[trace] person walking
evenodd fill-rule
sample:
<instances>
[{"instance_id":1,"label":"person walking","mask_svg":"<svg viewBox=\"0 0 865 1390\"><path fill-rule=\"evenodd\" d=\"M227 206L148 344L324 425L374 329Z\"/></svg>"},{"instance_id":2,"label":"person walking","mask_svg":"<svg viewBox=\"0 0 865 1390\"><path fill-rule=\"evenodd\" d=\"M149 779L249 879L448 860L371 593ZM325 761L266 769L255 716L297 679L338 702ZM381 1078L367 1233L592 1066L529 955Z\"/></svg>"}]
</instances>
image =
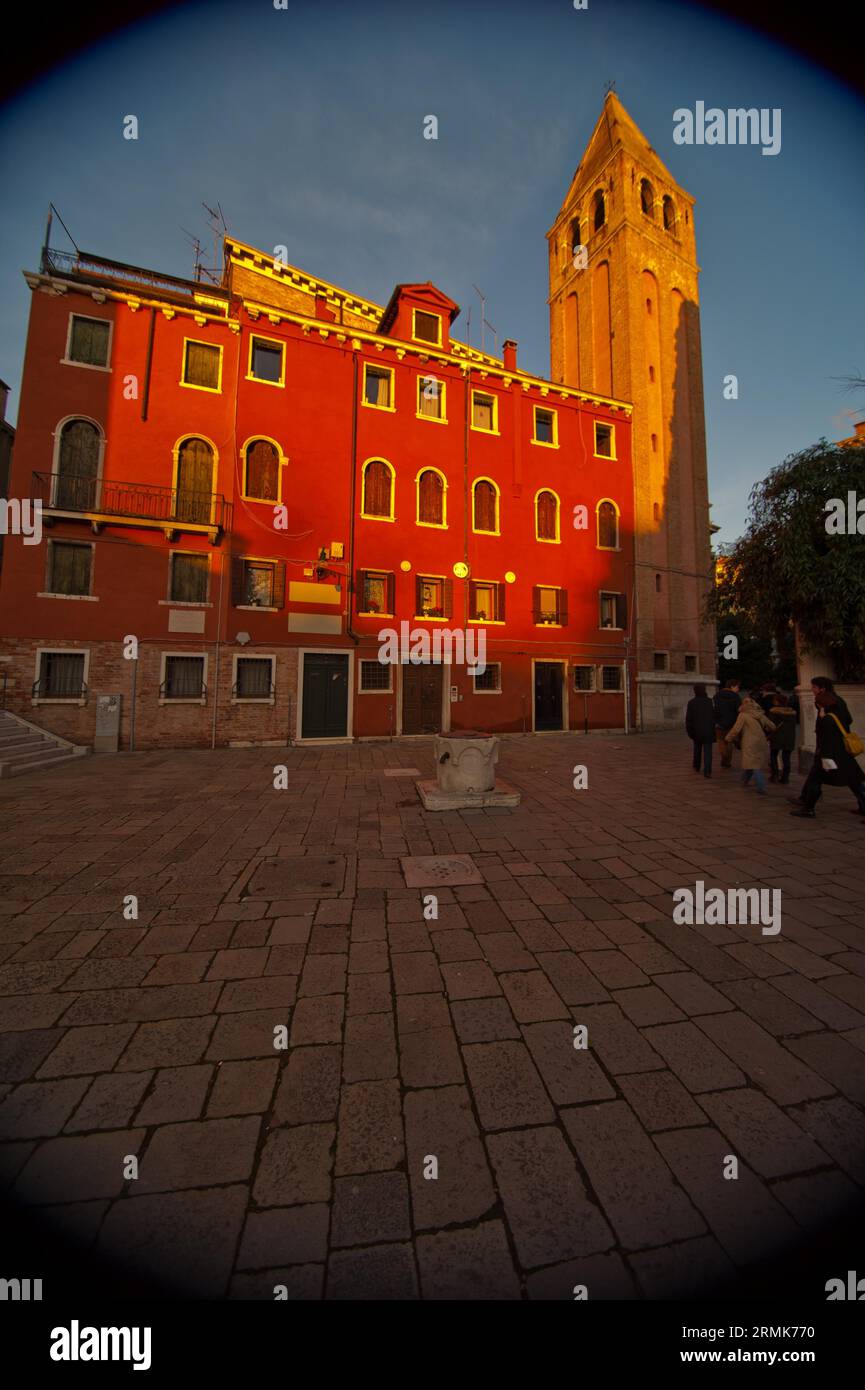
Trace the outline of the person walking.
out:
<instances>
[{"instance_id":1,"label":"person walking","mask_svg":"<svg viewBox=\"0 0 865 1390\"><path fill-rule=\"evenodd\" d=\"M693 744L693 771L698 774L702 769L704 777L711 778L713 745L715 738L715 715L713 703L707 693L705 684L697 683L693 685L694 696L687 704L685 722L686 732Z\"/></svg>"},{"instance_id":2,"label":"person walking","mask_svg":"<svg viewBox=\"0 0 865 1390\"><path fill-rule=\"evenodd\" d=\"M782 694L776 694L775 702L768 711L768 716L776 728L770 738L770 759L771 767L770 780L785 785L789 783L791 767L792 752L795 747L796 733L796 713L786 696Z\"/></svg>"},{"instance_id":3,"label":"person walking","mask_svg":"<svg viewBox=\"0 0 865 1390\"><path fill-rule=\"evenodd\" d=\"M742 785L747 787L753 775L758 794L766 795L766 783L763 769L766 756L766 737L774 732L774 724L768 719L754 699L747 697L742 700L738 718L725 737L728 745L741 734L742 765Z\"/></svg>"},{"instance_id":4,"label":"person walking","mask_svg":"<svg viewBox=\"0 0 865 1390\"><path fill-rule=\"evenodd\" d=\"M844 740L852 725L852 718L846 702L838 695L831 680L817 676L811 682L817 713L815 728L816 746L813 762L801 794L800 803L789 813L795 816L813 818L824 785L849 787L858 802L855 813L865 817L865 773L855 757L847 751Z\"/></svg>"},{"instance_id":5,"label":"person walking","mask_svg":"<svg viewBox=\"0 0 865 1390\"><path fill-rule=\"evenodd\" d=\"M739 692L741 683L735 678L727 678L713 700L717 738L719 746L722 767L730 768L732 764L732 747L726 740L726 736L738 717L741 698Z\"/></svg>"}]
</instances>

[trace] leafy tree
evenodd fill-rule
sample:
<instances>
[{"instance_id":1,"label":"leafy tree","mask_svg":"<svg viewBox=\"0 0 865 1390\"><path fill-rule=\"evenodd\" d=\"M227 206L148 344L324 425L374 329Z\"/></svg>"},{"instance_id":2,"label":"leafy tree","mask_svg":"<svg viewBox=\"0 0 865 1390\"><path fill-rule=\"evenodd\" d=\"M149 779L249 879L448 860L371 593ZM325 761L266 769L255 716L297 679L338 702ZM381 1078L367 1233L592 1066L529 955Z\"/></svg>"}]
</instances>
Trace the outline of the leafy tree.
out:
<instances>
[{"instance_id":1,"label":"leafy tree","mask_svg":"<svg viewBox=\"0 0 865 1390\"><path fill-rule=\"evenodd\" d=\"M865 502L865 446L857 444L841 447L824 440L787 459L751 490L747 532L727 550L717 585L707 601L707 617L717 622L735 614L745 632L770 638L781 653L789 649L791 629L796 626L803 650L821 651L832 658L839 679L865 680L865 514L857 517L856 500ZM853 494L852 531L832 535L827 528L830 501L840 499L847 510L848 494Z\"/></svg>"}]
</instances>

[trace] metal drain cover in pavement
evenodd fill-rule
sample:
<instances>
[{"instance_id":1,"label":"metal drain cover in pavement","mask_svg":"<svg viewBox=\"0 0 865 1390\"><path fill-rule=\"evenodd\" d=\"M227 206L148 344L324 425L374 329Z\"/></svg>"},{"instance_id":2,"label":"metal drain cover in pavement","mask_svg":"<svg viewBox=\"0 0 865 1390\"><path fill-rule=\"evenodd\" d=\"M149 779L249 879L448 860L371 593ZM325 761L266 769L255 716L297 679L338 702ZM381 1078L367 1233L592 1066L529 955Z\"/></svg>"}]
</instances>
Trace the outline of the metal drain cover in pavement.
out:
<instances>
[{"instance_id":1,"label":"metal drain cover in pavement","mask_svg":"<svg viewBox=\"0 0 865 1390\"><path fill-rule=\"evenodd\" d=\"M455 856L424 856L406 857L401 860L407 887L455 886L484 883L482 876L469 855Z\"/></svg>"},{"instance_id":2,"label":"metal drain cover in pavement","mask_svg":"<svg viewBox=\"0 0 865 1390\"><path fill-rule=\"evenodd\" d=\"M250 880L245 896L275 899L290 897L309 897L324 896L341 892L344 885L346 862L343 856L332 855L320 857L293 857L263 862Z\"/></svg>"}]
</instances>

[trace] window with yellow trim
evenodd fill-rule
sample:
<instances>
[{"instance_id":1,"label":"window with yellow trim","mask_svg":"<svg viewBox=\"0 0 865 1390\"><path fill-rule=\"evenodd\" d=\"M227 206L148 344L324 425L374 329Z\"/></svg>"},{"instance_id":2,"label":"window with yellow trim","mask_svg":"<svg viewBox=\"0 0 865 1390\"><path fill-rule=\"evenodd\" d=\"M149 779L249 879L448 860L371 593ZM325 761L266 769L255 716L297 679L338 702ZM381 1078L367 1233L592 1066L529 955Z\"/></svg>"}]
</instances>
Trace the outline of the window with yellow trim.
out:
<instances>
[{"instance_id":1,"label":"window with yellow trim","mask_svg":"<svg viewBox=\"0 0 865 1390\"><path fill-rule=\"evenodd\" d=\"M221 354L221 346L193 340L186 340L185 345L182 384L193 386L203 389L215 391L220 390Z\"/></svg>"},{"instance_id":2,"label":"window with yellow trim","mask_svg":"<svg viewBox=\"0 0 865 1390\"><path fill-rule=\"evenodd\" d=\"M541 541L553 542L559 540L559 510L558 497L550 490L542 490L536 496L536 540Z\"/></svg>"},{"instance_id":3,"label":"window with yellow trim","mask_svg":"<svg viewBox=\"0 0 865 1390\"><path fill-rule=\"evenodd\" d=\"M435 469L425 469L419 475L417 481L417 524L445 527L445 486L441 476Z\"/></svg>"},{"instance_id":4,"label":"window with yellow trim","mask_svg":"<svg viewBox=\"0 0 865 1390\"><path fill-rule=\"evenodd\" d=\"M275 341L253 336L251 340L250 351L249 375L259 381L280 385L283 384L284 345Z\"/></svg>"},{"instance_id":5,"label":"window with yellow trim","mask_svg":"<svg viewBox=\"0 0 865 1390\"><path fill-rule=\"evenodd\" d=\"M279 454L272 442L264 439L258 439L250 442L245 451L245 466L244 495L249 499L274 502L279 501Z\"/></svg>"},{"instance_id":6,"label":"window with yellow trim","mask_svg":"<svg viewBox=\"0 0 865 1390\"><path fill-rule=\"evenodd\" d=\"M596 457L615 459L615 426L595 420L595 443L594 452Z\"/></svg>"},{"instance_id":7,"label":"window with yellow trim","mask_svg":"<svg viewBox=\"0 0 865 1390\"><path fill-rule=\"evenodd\" d=\"M493 433L498 432L497 409L497 398L491 394L479 391L472 391L472 429Z\"/></svg>"},{"instance_id":8,"label":"window with yellow trim","mask_svg":"<svg viewBox=\"0 0 865 1390\"><path fill-rule=\"evenodd\" d=\"M367 406L383 409L394 409L394 374L392 369L364 364L363 402Z\"/></svg>"},{"instance_id":9,"label":"window with yellow trim","mask_svg":"<svg viewBox=\"0 0 865 1390\"><path fill-rule=\"evenodd\" d=\"M413 339L438 346L441 342L441 317L435 313L414 309L413 314Z\"/></svg>"},{"instance_id":10,"label":"window with yellow trim","mask_svg":"<svg viewBox=\"0 0 865 1390\"><path fill-rule=\"evenodd\" d=\"M364 465L362 511L364 516L371 517L391 518L393 514L393 477L390 467L382 460L373 460Z\"/></svg>"},{"instance_id":11,"label":"window with yellow trim","mask_svg":"<svg viewBox=\"0 0 865 1390\"><path fill-rule=\"evenodd\" d=\"M445 388L444 383L431 376L418 377L418 413L421 417L443 421L445 417L444 405L445 401Z\"/></svg>"},{"instance_id":12,"label":"window with yellow trim","mask_svg":"<svg viewBox=\"0 0 865 1390\"><path fill-rule=\"evenodd\" d=\"M597 547L601 549L617 550L619 546L619 532L618 513L614 504L607 499L598 504L597 513Z\"/></svg>"},{"instance_id":13,"label":"window with yellow trim","mask_svg":"<svg viewBox=\"0 0 865 1390\"><path fill-rule=\"evenodd\" d=\"M499 495L498 490L493 483L486 479L480 479L475 482L473 489L473 529L476 533L499 534Z\"/></svg>"},{"instance_id":14,"label":"window with yellow trim","mask_svg":"<svg viewBox=\"0 0 865 1390\"><path fill-rule=\"evenodd\" d=\"M534 410L534 428L533 439L534 443L556 446L558 442L557 435L557 411L535 405Z\"/></svg>"}]
</instances>

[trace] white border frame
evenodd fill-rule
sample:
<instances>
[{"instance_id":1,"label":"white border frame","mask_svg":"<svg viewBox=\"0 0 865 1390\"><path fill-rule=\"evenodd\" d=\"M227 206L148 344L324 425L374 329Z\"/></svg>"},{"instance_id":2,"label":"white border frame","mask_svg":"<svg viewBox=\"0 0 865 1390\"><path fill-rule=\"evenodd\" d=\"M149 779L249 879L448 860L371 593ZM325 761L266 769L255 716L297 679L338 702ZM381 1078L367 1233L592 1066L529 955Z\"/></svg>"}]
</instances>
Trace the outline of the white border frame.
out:
<instances>
[{"instance_id":1,"label":"white border frame","mask_svg":"<svg viewBox=\"0 0 865 1390\"><path fill-rule=\"evenodd\" d=\"M203 660L202 684L207 691L208 659L208 653L200 651L167 650L160 653L160 674L158 690L164 685L166 679L167 657L192 657ZM159 706L194 705L204 706L207 702L207 693L200 697L171 698L158 694L158 702Z\"/></svg>"},{"instance_id":2,"label":"white border frame","mask_svg":"<svg viewBox=\"0 0 865 1390\"><path fill-rule=\"evenodd\" d=\"M59 647L37 646L35 656L34 684L40 680L41 660L43 654L57 654L84 655L84 666L82 678L82 684L89 689L90 649L82 649L74 647ZM33 696L31 692L31 705L53 704L74 705L82 707L86 704L86 697Z\"/></svg>"},{"instance_id":3,"label":"white border frame","mask_svg":"<svg viewBox=\"0 0 865 1390\"><path fill-rule=\"evenodd\" d=\"M64 356L60 359L61 365L72 365L86 369L108 373L112 372L111 362L112 358L114 320L109 318L105 318L95 315L78 313L74 310L70 310ZM84 363L71 358L69 354L71 346L72 332L72 321L76 318L108 324L109 331L108 340L107 363L103 366L96 364Z\"/></svg>"},{"instance_id":4,"label":"white border frame","mask_svg":"<svg viewBox=\"0 0 865 1390\"><path fill-rule=\"evenodd\" d=\"M261 704L270 705L275 705L276 668L277 659L275 654L255 651L232 653L231 705ZM266 697L249 697L239 696L234 693L237 682L237 667L240 660L266 660L270 662L271 670L270 685L273 693Z\"/></svg>"}]
</instances>

